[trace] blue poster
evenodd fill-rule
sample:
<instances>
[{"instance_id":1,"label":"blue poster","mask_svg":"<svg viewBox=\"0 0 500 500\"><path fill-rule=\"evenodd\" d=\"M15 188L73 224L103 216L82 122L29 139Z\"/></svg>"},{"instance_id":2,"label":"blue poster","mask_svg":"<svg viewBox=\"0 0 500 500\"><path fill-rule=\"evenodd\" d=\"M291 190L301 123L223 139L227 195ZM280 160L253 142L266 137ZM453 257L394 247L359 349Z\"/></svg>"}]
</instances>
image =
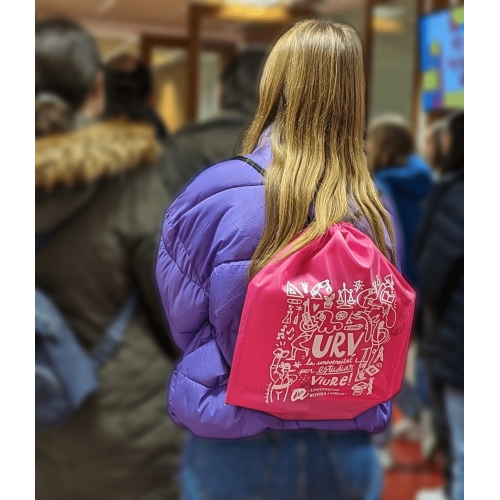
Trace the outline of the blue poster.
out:
<instances>
[{"instance_id":1,"label":"blue poster","mask_svg":"<svg viewBox=\"0 0 500 500\"><path fill-rule=\"evenodd\" d=\"M443 11L423 16L420 21L420 49L421 69L423 77L422 92L422 100L423 108L427 111L441 110L455 108L463 108L464 104L464 7L459 7Z\"/></svg>"}]
</instances>

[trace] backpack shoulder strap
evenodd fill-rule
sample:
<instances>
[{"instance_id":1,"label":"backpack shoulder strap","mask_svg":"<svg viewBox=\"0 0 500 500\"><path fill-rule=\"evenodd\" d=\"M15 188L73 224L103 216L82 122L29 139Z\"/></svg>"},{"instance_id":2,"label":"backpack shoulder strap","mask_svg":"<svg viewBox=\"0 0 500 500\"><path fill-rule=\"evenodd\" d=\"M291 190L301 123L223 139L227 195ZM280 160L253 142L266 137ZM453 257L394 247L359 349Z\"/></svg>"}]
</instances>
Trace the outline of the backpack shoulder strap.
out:
<instances>
[{"instance_id":1,"label":"backpack shoulder strap","mask_svg":"<svg viewBox=\"0 0 500 500\"><path fill-rule=\"evenodd\" d=\"M138 299L138 291L134 288L129 294L125 303L112 323L106 330L102 339L93 350L91 356L97 368L100 369L111 357L115 352L121 343L124 337L126 329L135 311Z\"/></svg>"},{"instance_id":2,"label":"backpack shoulder strap","mask_svg":"<svg viewBox=\"0 0 500 500\"><path fill-rule=\"evenodd\" d=\"M231 159L235 160L239 160L244 162L251 166L253 168L260 174L265 178L266 176L267 171L257 163L249 158L248 158L244 156L237 156ZM308 225L312 222L312 218L309 214L307 220L307 225Z\"/></svg>"},{"instance_id":3,"label":"backpack shoulder strap","mask_svg":"<svg viewBox=\"0 0 500 500\"><path fill-rule=\"evenodd\" d=\"M248 158L244 156L237 156L232 159L234 160L239 160L244 162L251 166L253 168L260 174L264 177L266 176L266 170L257 163L249 158Z\"/></svg>"}]
</instances>

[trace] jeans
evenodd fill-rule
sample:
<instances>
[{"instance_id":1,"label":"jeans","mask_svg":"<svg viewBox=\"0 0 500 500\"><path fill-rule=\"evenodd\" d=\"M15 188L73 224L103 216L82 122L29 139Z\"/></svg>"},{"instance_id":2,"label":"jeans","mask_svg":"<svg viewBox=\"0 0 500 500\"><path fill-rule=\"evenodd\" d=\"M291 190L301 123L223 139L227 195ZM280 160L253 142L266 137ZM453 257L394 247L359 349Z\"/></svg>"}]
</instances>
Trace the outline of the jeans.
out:
<instances>
[{"instance_id":1,"label":"jeans","mask_svg":"<svg viewBox=\"0 0 500 500\"><path fill-rule=\"evenodd\" d=\"M426 361L422 356L418 355L416 361L416 392L423 406L427 408L431 407L431 397L430 392L429 381L427 371L427 365Z\"/></svg>"},{"instance_id":2,"label":"jeans","mask_svg":"<svg viewBox=\"0 0 500 500\"><path fill-rule=\"evenodd\" d=\"M405 417L407 417L411 419L415 419L420 416L422 409L422 403L420 399L416 389L404 378L400 392L395 396L395 401L401 409Z\"/></svg>"},{"instance_id":3,"label":"jeans","mask_svg":"<svg viewBox=\"0 0 500 500\"><path fill-rule=\"evenodd\" d=\"M451 440L452 461L451 468L452 475L451 488L451 500L464 500L464 390L456 388L446 385L444 393L446 410Z\"/></svg>"},{"instance_id":4,"label":"jeans","mask_svg":"<svg viewBox=\"0 0 500 500\"><path fill-rule=\"evenodd\" d=\"M267 432L252 438L237 440L210 440L190 436L185 453L182 475L182 500L380 500L383 483L383 473L369 435L362 433L328 433L296 431L277 433Z\"/></svg>"}]
</instances>

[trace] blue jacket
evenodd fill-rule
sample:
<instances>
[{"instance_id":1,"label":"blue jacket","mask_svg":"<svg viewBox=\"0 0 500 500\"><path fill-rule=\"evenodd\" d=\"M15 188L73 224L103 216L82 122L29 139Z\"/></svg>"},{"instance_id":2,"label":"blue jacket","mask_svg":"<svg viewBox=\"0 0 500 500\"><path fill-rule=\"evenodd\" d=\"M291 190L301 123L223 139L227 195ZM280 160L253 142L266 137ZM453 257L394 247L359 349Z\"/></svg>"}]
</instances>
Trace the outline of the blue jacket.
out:
<instances>
[{"instance_id":1,"label":"blue jacket","mask_svg":"<svg viewBox=\"0 0 500 500\"><path fill-rule=\"evenodd\" d=\"M403 250L403 274L414 287L418 288L418 281L414 262L412 258L412 250L417 229L422 216L422 202L430 190L433 181L431 169L418 155L414 154L409 157L406 165L390 167L379 171L375 175L375 181L392 199L396 205L404 239Z\"/></svg>"}]
</instances>

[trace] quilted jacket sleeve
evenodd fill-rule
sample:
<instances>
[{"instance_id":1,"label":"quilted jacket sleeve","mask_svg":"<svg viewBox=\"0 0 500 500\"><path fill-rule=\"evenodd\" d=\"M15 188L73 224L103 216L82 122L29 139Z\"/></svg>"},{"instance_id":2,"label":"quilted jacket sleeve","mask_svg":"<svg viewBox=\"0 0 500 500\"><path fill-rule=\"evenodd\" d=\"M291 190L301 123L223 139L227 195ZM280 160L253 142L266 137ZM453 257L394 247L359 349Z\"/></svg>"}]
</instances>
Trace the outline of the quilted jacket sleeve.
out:
<instances>
[{"instance_id":1,"label":"quilted jacket sleeve","mask_svg":"<svg viewBox=\"0 0 500 500\"><path fill-rule=\"evenodd\" d=\"M182 269L172 255L168 251L164 242L164 237L172 237L169 233L164 231L164 234L160 241L156 269L157 281L163 306L167 317L173 338L177 346L183 351L187 349L190 343L199 333L201 328L208 320L208 297L197 279L193 270L188 266Z\"/></svg>"},{"instance_id":2,"label":"quilted jacket sleeve","mask_svg":"<svg viewBox=\"0 0 500 500\"><path fill-rule=\"evenodd\" d=\"M212 167L200 174L180 195L171 205L165 216L156 267L156 277L161 299L175 342L182 351L188 353L207 341L219 335L224 336L237 329L247 285L246 272L250 258L259 240L263 225L264 207L262 180L256 172L241 162L227 162ZM233 356L228 348L224 353L228 363ZM207 330L208 323L215 328L210 334ZM226 340L221 340L221 344L227 344Z\"/></svg>"},{"instance_id":3,"label":"quilted jacket sleeve","mask_svg":"<svg viewBox=\"0 0 500 500\"><path fill-rule=\"evenodd\" d=\"M233 437L257 434L268 426L264 418L248 418L248 410L225 404L226 388L247 286L247 272L250 258L259 240L253 236L255 227L262 227L264 213L257 200L261 200L261 185L246 185L215 193L202 193L201 182L195 182L186 189L170 208L165 217L156 266L156 276L161 298L174 340L185 355L172 376L169 392L169 412L175 422L204 437ZM247 211L240 209L245 202L251 208Z\"/></svg>"}]
</instances>

